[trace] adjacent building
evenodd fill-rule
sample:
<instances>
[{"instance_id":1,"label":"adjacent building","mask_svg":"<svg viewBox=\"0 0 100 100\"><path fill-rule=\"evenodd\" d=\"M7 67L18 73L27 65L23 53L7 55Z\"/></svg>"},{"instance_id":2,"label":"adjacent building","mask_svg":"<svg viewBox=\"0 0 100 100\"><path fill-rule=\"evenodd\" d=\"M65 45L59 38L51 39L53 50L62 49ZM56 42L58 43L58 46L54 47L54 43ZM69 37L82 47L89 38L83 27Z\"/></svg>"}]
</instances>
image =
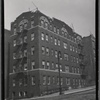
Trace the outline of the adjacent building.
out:
<instances>
[{"instance_id":1,"label":"adjacent building","mask_svg":"<svg viewBox=\"0 0 100 100\"><path fill-rule=\"evenodd\" d=\"M91 33L90 36L83 37L83 42L84 46L83 50L85 57L84 55L84 59L85 63L84 61L85 65L85 72L87 76L86 80L87 80L88 85L92 85L95 84L96 79L95 81L96 77L95 79L96 76L96 72L95 74L96 70L96 60L95 47L95 38Z\"/></svg>"},{"instance_id":2,"label":"adjacent building","mask_svg":"<svg viewBox=\"0 0 100 100\"><path fill-rule=\"evenodd\" d=\"M5 70L4 71L5 75L4 73L4 78L5 82L4 80L5 84L4 87L5 85L5 98L7 98L8 94L9 90L8 92L8 86L9 88L8 83L9 79L8 81L9 77L8 79L9 74L8 71L9 57L8 58L9 52L9 47L10 49L9 42L10 37L11 33L10 35L10 30L5 29L4 32L4 66L5 64L4 68Z\"/></svg>"},{"instance_id":3,"label":"adjacent building","mask_svg":"<svg viewBox=\"0 0 100 100\"><path fill-rule=\"evenodd\" d=\"M8 73L9 71L9 97L10 99L14 98L18 99L19 98L31 98L31 97L44 95L56 92L60 91L59 90L59 74L58 70L60 67L60 73L61 85L62 91L70 89L78 88L86 86L86 80L85 80L83 71L84 65L84 59L83 48L82 37L78 34L72 30L72 28L62 21L55 18L51 18L45 15L39 11L38 10L34 12L28 11L30 12L25 12L18 16L15 21L11 23L11 30L10 43L9 58L10 56L9 68Z\"/></svg>"}]
</instances>

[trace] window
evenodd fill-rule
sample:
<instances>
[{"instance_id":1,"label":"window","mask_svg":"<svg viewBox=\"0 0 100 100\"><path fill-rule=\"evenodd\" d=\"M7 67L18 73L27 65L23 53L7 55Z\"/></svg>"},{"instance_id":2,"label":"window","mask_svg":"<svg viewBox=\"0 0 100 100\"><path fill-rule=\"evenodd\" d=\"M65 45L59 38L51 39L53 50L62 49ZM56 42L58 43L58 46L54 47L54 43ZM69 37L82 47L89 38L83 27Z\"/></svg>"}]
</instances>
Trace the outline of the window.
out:
<instances>
[{"instance_id":1,"label":"window","mask_svg":"<svg viewBox=\"0 0 100 100\"><path fill-rule=\"evenodd\" d=\"M74 45L73 47L73 53L74 51Z\"/></svg>"},{"instance_id":2,"label":"window","mask_svg":"<svg viewBox=\"0 0 100 100\"><path fill-rule=\"evenodd\" d=\"M76 67L74 72L77 73L76 69Z\"/></svg>"},{"instance_id":3,"label":"window","mask_svg":"<svg viewBox=\"0 0 100 100\"><path fill-rule=\"evenodd\" d=\"M16 71L16 67L14 65L13 67L13 73L17 72Z\"/></svg>"},{"instance_id":4,"label":"window","mask_svg":"<svg viewBox=\"0 0 100 100\"><path fill-rule=\"evenodd\" d=\"M24 50L24 57L28 56L27 55L27 50Z\"/></svg>"},{"instance_id":5,"label":"window","mask_svg":"<svg viewBox=\"0 0 100 100\"><path fill-rule=\"evenodd\" d=\"M24 23L24 29L27 29L28 24L26 23Z\"/></svg>"},{"instance_id":6,"label":"window","mask_svg":"<svg viewBox=\"0 0 100 100\"><path fill-rule=\"evenodd\" d=\"M73 79L73 85L75 85L75 79Z\"/></svg>"},{"instance_id":7,"label":"window","mask_svg":"<svg viewBox=\"0 0 100 100\"><path fill-rule=\"evenodd\" d=\"M13 59L16 59L16 53L13 53Z\"/></svg>"},{"instance_id":8,"label":"window","mask_svg":"<svg viewBox=\"0 0 100 100\"><path fill-rule=\"evenodd\" d=\"M13 45L15 48L16 44L16 40L13 41Z\"/></svg>"},{"instance_id":9,"label":"window","mask_svg":"<svg viewBox=\"0 0 100 100\"><path fill-rule=\"evenodd\" d=\"M52 32L52 25L50 23L50 29Z\"/></svg>"},{"instance_id":10,"label":"window","mask_svg":"<svg viewBox=\"0 0 100 100\"><path fill-rule=\"evenodd\" d=\"M58 46L60 46L60 40L58 38Z\"/></svg>"},{"instance_id":11,"label":"window","mask_svg":"<svg viewBox=\"0 0 100 100\"><path fill-rule=\"evenodd\" d=\"M14 28L14 35L16 35L16 28Z\"/></svg>"},{"instance_id":12,"label":"window","mask_svg":"<svg viewBox=\"0 0 100 100\"><path fill-rule=\"evenodd\" d=\"M47 62L47 69L50 69L50 65L48 61Z\"/></svg>"},{"instance_id":13,"label":"window","mask_svg":"<svg viewBox=\"0 0 100 100\"><path fill-rule=\"evenodd\" d=\"M24 97L28 96L27 95L27 91L24 92Z\"/></svg>"},{"instance_id":14,"label":"window","mask_svg":"<svg viewBox=\"0 0 100 100\"><path fill-rule=\"evenodd\" d=\"M64 36L64 31L62 31L62 36Z\"/></svg>"},{"instance_id":15,"label":"window","mask_svg":"<svg viewBox=\"0 0 100 100\"><path fill-rule=\"evenodd\" d=\"M43 76L43 85L46 85L46 76Z\"/></svg>"},{"instance_id":16,"label":"window","mask_svg":"<svg viewBox=\"0 0 100 100\"><path fill-rule=\"evenodd\" d=\"M76 58L78 64L79 61L79 60L80 59Z\"/></svg>"},{"instance_id":17,"label":"window","mask_svg":"<svg viewBox=\"0 0 100 100\"><path fill-rule=\"evenodd\" d=\"M27 40L27 36L24 37L24 41L26 44Z\"/></svg>"},{"instance_id":18,"label":"window","mask_svg":"<svg viewBox=\"0 0 100 100\"><path fill-rule=\"evenodd\" d=\"M45 61L42 61L42 68L45 68Z\"/></svg>"},{"instance_id":19,"label":"window","mask_svg":"<svg viewBox=\"0 0 100 100\"><path fill-rule=\"evenodd\" d=\"M12 80L13 86L14 88L16 84L15 83L15 79Z\"/></svg>"},{"instance_id":20,"label":"window","mask_svg":"<svg viewBox=\"0 0 100 100\"><path fill-rule=\"evenodd\" d=\"M12 92L12 98L16 97L15 96L15 92Z\"/></svg>"},{"instance_id":21,"label":"window","mask_svg":"<svg viewBox=\"0 0 100 100\"><path fill-rule=\"evenodd\" d=\"M23 43L22 38L19 38L16 44L19 45Z\"/></svg>"},{"instance_id":22,"label":"window","mask_svg":"<svg viewBox=\"0 0 100 100\"><path fill-rule=\"evenodd\" d=\"M58 57L57 53L57 49L55 52L55 57L57 58Z\"/></svg>"},{"instance_id":23,"label":"window","mask_svg":"<svg viewBox=\"0 0 100 100\"><path fill-rule=\"evenodd\" d=\"M52 62L52 68L54 68L54 62Z\"/></svg>"},{"instance_id":24,"label":"window","mask_svg":"<svg viewBox=\"0 0 100 100\"><path fill-rule=\"evenodd\" d=\"M68 54L64 54L64 60L68 61Z\"/></svg>"},{"instance_id":25,"label":"window","mask_svg":"<svg viewBox=\"0 0 100 100\"><path fill-rule=\"evenodd\" d=\"M62 71L62 65L58 65L60 66L60 71Z\"/></svg>"},{"instance_id":26,"label":"window","mask_svg":"<svg viewBox=\"0 0 100 100\"><path fill-rule=\"evenodd\" d=\"M19 92L19 97L22 97L22 92Z\"/></svg>"},{"instance_id":27,"label":"window","mask_svg":"<svg viewBox=\"0 0 100 100\"><path fill-rule=\"evenodd\" d=\"M77 46L76 48L76 54L77 52Z\"/></svg>"},{"instance_id":28,"label":"window","mask_svg":"<svg viewBox=\"0 0 100 100\"><path fill-rule=\"evenodd\" d=\"M49 23L45 22L45 28L48 29L48 24Z\"/></svg>"},{"instance_id":29,"label":"window","mask_svg":"<svg viewBox=\"0 0 100 100\"><path fill-rule=\"evenodd\" d=\"M68 78L68 85L70 85L70 78Z\"/></svg>"},{"instance_id":30,"label":"window","mask_svg":"<svg viewBox=\"0 0 100 100\"><path fill-rule=\"evenodd\" d=\"M74 73L74 67L72 65L72 73Z\"/></svg>"},{"instance_id":31,"label":"window","mask_svg":"<svg viewBox=\"0 0 100 100\"><path fill-rule=\"evenodd\" d=\"M66 65L65 68L65 72L69 72L69 66Z\"/></svg>"},{"instance_id":32,"label":"window","mask_svg":"<svg viewBox=\"0 0 100 100\"><path fill-rule=\"evenodd\" d=\"M19 86L23 85L22 84L22 79L19 79Z\"/></svg>"},{"instance_id":33,"label":"window","mask_svg":"<svg viewBox=\"0 0 100 100\"><path fill-rule=\"evenodd\" d=\"M48 34L46 34L46 41L48 41Z\"/></svg>"},{"instance_id":34,"label":"window","mask_svg":"<svg viewBox=\"0 0 100 100\"><path fill-rule=\"evenodd\" d=\"M56 62L56 69L58 72L58 64Z\"/></svg>"},{"instance_id":35,"label":"window","mask_svg":"<svg viewBox=\"0 0 100 100\"><path fill-rule=\"evenodd\" d=\"M51 42L53 42L53 37L51 35Z\"/></svg>"},{"instance_id":36,"label":"window","mask_svg":"<svg viewBox=\"0 0 100 100\"><path fill-rule=\"evenodd\" d=\"M35 61L32 61L31 63L32 69L35 69Z\"/></svg>"},{"instance_id":37,"label":"window","mask_svg":"<svg viewBox=\"0 0 100 100\"><path fill-rule=\"evenodd\" d=\"M45 48L46 47L42 46L42 53L44 56L45 52Z\"/></svg>"},{"instance_id":38,"label":"window","mask_svg":"<svg viewBox=\"0 0 100 100\"><path fill-rule=\"evenodd\" d=\"M70 45L70 51L72 51L72 45Z\"/></svg>"},{"instance_id":39,"label":"window","mask_svg":"<svg viewBox=\"0 0 100 100\"><path fill-rule=\"evenodd\" d=\"M25 77L24 80L24 86L28 85L27 84L27 77Z\"/></svg>"},{"instance_id":40,"label":"window","mask_svg":"<svg viewBox=\"0 0 100 100\"><path fill-rule=\"evenodd\" d=\"M46 55L49 56L49 48L47 46L46 51Z\"/></svg>"},{"instance_id":41,"label":"window","mask_svg":"<svg viewBox=\"0 0 100 100\"><path fill-rule=\"evenodd\" d=\"M65 31L65 36L67 39L67 33Z\"/></svg>"},{"instance_id":42,"label":"window","mask_svg":"<svg viewBox=\"0 0 100 100\"><path fill-rule=\"evenodd\" d=\"M73 57L73 61L75 62L75 57Z\"/></svg>"},{"instance_id":43,"label":"window","mask_svg":"<svg viewBox=\"0 0 100 100\"><path fill-rule=\"evenodd\" d=\"M59 34L59 29L57 29L57 34Z\"/></svg>"},{"instance_id":44,"label":"window","mask_svg":"<svg viewBox=\"0 0 100 100\"><path fill-rule=\"evenodd\" d=\"M34 20L31 20L31 28L35 27L34 26Z\"/></svg>"},{"instance_id":45,"label":"window","mask_svg":"<svg viewBox=\"0 0 100 100\"><path fill-rule=\"evenodd\" d=\"M71 62L73 62L73 56L71 56Z\"/></svg>"},{"instance_id":46,"label":"window","mask_svg":"<svg viewBox=\"0 0 100 100\"><path fill-rule=\"evenodd\" d=\"M19 58L22 58L22 51L19 51Z\"/></svg>"},{"instance_id":47,"label":"window","mask_svg":"<svg viewBox=\"0 0 100 100\"><path fill-rule=\"evenodd\" d=\"M56 27L54 25L54 33L56 33Z\"/></svg>"},{"instance_id":48,"label":"window","mask_svg":"<svg viewBox=\"0 0 100 100\"><path fill-rule=\"evenodd\" d=\"M57 39L55 37L55 45L57 45Z\"/></svg>"},{"instance_id":49,"label":"window","mask_svg":"<svg viewBox=\"0 0 100 100\"><path fill-rule=\"evenodd\" d=\"M35 40L34 39L34 33L35 32L31 33L31 41Z\"/></svg>"},{"instance_id":50,"label":"window","mask_svg":"<svg viewBox=\"0 0 100 100\"><path fill-rule=\"evenodd\" d=\"M35 46L31 47L31 55L33 55L35 51L35 47L33 47Z\"/></svg>"},{"instance_id":51,"label":"window","mask_svg":"<svg viewBox=\"0 0 100 100\"><path fill-rule=\"evenodd\" d=\"M31 77L32 85L35 85L35 76L33 76Z\"/></svg>"},{"instance_id":52,"label":"window","mask_svg":"<svg viewBox=\"0 0 100 100\"><path fill-rule=\"evenodd\" d=\"M61 76L61 85L63 85L63 78Z\"/></svg>"},{"instance_id":53,"label":"window","mask_svg":"<svg viewBox=\"0 0 100 100\"><path fill-rule=\"evenodd\" d=\"M44 33L42 32L41 36L41 40L44 40Z\"/></svg>"},{"instance_id":54,"label":"window","mask_svg":"<svg viewBox=\"0 0 100 100\"><path fill-rule=\"evenodd\" d=\"M24 66L24 70L27 70L27 63L25 63Z\"/></svg>"},{"instance_id":55,"label":"window","mask_svg":"<svg viewBox=\"0 0 100 100\"><path fill-rule=\"evenodd\" d=\"M79 68L77 68L78 73L80 73L79 70Z\"/></svg>"},{"instance_id":56,"label":"window","mask_svg":"<svg viewBox=\"0 0 100 100\"><path fill-rule=\"evenodd\" d=\"M51 53L52 57L54 54L53 53L53 49L51 49Z\"/></svg>"},{"instance_id":57,"label":"window","mask_svg":"<svg viewBox=\"0 0 100 100\"><path fill-rule=\"evenodd\" d=\"M53 78L53 85L55 82L55 77L53 76L52 80Z\"/></svg>"},{"instance_id":58,"label":"window","mask_svg":"<svg viewBox=\"0 0 100 100\"><path fill-rule=\"evenodd\" d=\"M64 49L67 49L67 43L63 43Z\"/></svg>"},{"instance_id":59,"label":"window","mask_svg":"<svg viewBox=\"0 0 100 100\"><path fill-rule=\"evenodd\" d=\"M59 85L59 77L57 77L57 85Z\"/></svg>"},{"instance_id":60,"label":"window","mask_svg":"<svg viewBox=\"0 0 100 100\"><path fill-rule=\"evenodd\" d=\"M48 76L48 85L50 85L50 76Z\"/></svg>"},{"instance_id":61,"label":"window","mask_svg":"<svg viewBox=\"0 0 100 100\"><path fill-rule=\"evenodd\" d=\"M41 20L41 26L44 27L44 22L45 21Z\"/></svg>"},{"instance_id":62,"label":"window","mask_svg":"<svg viewBox=\"0 0 100 100\"><path fill-rule=\"evenodd\" d=\"M22 32L23 28L22 24L21 26L20 24L20 32Z\"/></svg>"}]
</instances>

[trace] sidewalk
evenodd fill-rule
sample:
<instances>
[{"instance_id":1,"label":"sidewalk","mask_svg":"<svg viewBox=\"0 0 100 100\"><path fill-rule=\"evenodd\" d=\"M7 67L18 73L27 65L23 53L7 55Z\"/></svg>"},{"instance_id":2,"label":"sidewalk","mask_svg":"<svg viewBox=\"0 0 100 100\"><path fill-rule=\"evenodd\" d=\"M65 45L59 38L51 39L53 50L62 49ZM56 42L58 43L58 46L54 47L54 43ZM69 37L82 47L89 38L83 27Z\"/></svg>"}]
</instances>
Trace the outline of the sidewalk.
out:
<instances>
[{"instance_id":1,"label":"sidewalk","mask_svg":"<svg viewBox=\"0 0 100 100\"><path fill-rule=\"evenodd\" d=\"M61 95L67 94L70 94L84 91L92 89L95 89L95 86L91 86L93 87L87 87L85 88L73 89L62 92L65 93ZM60 96L59 93L60 92L56 93L55 93L43 96L39 97L28 98L24 99L19 99L22 100L34 100L38 99L42 98L40 99L46 98L58 96Z\"/></svg>"}]
</instances>

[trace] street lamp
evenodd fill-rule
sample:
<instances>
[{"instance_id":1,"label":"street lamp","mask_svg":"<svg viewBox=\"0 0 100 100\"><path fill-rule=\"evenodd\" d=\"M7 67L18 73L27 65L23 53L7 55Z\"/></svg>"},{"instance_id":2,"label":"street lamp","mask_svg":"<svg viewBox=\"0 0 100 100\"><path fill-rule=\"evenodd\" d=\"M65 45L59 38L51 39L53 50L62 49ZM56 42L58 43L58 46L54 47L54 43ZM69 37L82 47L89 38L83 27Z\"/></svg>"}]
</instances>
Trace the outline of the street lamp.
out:
<instances>
[{"instance_id":1,"label":"street lamp","mask_svg":"<svg viewBox=\"0 0 100 100\"><path fill-rule=\"evenodd\" d=\"M63 94L62 93L61 84L61 79L60 70L60 66L59 61L61 57L61 53L62 52L58 51L58 65L59 77L59 95Z\"/></svg>"}]
</instances>

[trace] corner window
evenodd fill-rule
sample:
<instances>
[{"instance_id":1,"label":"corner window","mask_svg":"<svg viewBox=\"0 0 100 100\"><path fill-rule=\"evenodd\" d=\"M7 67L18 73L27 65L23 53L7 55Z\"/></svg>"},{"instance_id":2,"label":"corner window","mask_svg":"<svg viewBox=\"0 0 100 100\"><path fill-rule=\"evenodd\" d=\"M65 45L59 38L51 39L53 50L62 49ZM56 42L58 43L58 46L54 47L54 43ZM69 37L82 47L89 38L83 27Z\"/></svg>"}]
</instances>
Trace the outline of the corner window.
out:
<instances>
[{"instance_id":1,"label":"corner window","mask_svg":"<svg viewBox=\"0 0 100 100\"><path fill-rule=\"evenodd\" d=\"M31 33L31 41L35 40L34 39L34 33L35 32Z\"/></svg>"}]
</instances>

